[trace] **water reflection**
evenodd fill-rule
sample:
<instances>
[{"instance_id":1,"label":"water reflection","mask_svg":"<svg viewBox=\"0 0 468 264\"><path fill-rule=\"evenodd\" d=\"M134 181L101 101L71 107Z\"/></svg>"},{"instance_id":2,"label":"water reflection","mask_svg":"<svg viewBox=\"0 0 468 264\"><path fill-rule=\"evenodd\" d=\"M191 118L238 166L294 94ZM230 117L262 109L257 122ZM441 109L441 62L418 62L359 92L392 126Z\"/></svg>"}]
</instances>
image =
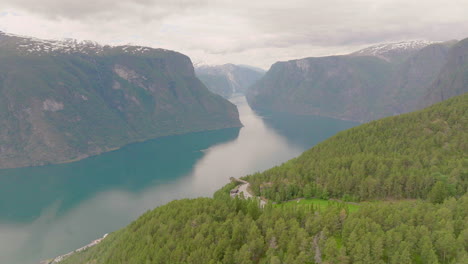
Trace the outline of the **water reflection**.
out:
<instances>
[{"instance_id":1,"label":"water reflection","mask_svg":"<svg viewBox=\"0 0 468 264\"><path fill-rule=\"evenodd\" d=\"M130 145L116 151L93 157L74 163L27 168L0 170L0 221L26 222L36 219L44 209L55 202L59 214L102 191L113 189L119 189L136 192L153 185L172 181L177 178L187 174L192 170L194 164L205 155L201 150L220 143L234 140L239 135L239 128L220 130L173 136Z\"/></svg>"},{"instance_id":2,"label":"water reflection","mask_svg":"<svg viewBox=\"0 0 468 264\"><path fill-rule=\"evenodd\" d=\"M328 138L336 133L336 132L344 130L360 124L360 123L352 121L338 121L332 118L318 116L296 115L285 113L262 111L255 113L262 117L263 122L270 128L280 135L288 139L289 142L301 148L305 148L307 149Z\"/></svg>"},{"instance_id":3,"label":"water reflection","mask_svg":"<svg viewBox=\"0 0 468 264\"><path fill-rule=\"evenodd\" d=\"M316 135L302 128L300 124L265 122L249 108L242 96L231 100L238 105L242 123L245 125L240 131L230 130L196 133L150 141L75 163L47 167L2 171L0 175L1 204L0 209L10 212L10 215L0 214L0 246L0 263L36 263L40 260L62 254L85 244L94 239L124 226L147 210L166 203L174 199L208 196L228 182L229 177L233 176L237 177L269 168L298 155L312 144ZM338 126L325 130L316 126L326 138L342 128ZM303 141L296 133L288 134L291 128L300 132L307 144L301 145ZM339 120L327 120L331 122L343 123ZM30 178L25 177L25 171L29 173ZM300 120L304 125L308 120Z\"/></svg>"}]
</instances>

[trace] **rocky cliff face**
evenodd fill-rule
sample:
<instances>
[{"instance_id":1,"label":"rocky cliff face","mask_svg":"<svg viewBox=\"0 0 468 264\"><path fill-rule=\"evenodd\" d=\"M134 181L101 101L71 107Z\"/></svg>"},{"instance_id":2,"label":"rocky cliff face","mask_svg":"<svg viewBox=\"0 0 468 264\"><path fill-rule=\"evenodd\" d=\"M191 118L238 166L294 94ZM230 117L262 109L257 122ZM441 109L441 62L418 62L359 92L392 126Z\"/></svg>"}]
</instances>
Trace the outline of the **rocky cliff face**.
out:
<instances>
[{"instance_id":1,"label":"rocky cliff face","mask_svg":"<svg viewBox=\"0 0 468 264\"><path fill-rule=\"evenodd\" d=\"M312 58L275 63L262 79L250 90L247 97L249 102L254 108L270 110L281 112L291 112L297 114L307 114L327 116L353 120L358 116L375 116L372 112L367 112L367 106L372 105L378 107L370 98L380 97L384 85L391 77L387 72L391 72L391 65L385 61L372 57L363 57L333 56L332 57Z\"/></svg>"},{"instance_id":2,"label":"rocky cliff face","mask_svg":"<svg viewBox=\"0 0 468 264\"><path fill-rule=\"evenodd\" d=\"M420 106L423 107L449 98L455 96L468 92L468 38L455 44L449 51L447 62L446 62L427 92L425 97L420 102Z\"/></svg>"},{"instance_id":3,"label":"rocky cliff face","mask_svg":"<svg viewBox=\"0 0 468 264\"><path fill-rule=\"evenodd\" d=\"M197 77L213 92L229 99L233 94L239 93L240 94L245 94L249 87L261 78L265 73L263 70L247 66L230 64L224 64L226 65L210 66L200 66L195 69Z\"/></svg>"},{"instance_id":4,"label":"rocky cliff face","mask_svg":"<svg viewBox=\"0 0 468 264\"><path fill-rule=\"evenodd\" d=\"M129 143L172 134L241 126L236 107L225 99L213 94L196 78L192 64L188 57L179 53L166 50L132 46L121 46L117 47L103 46L90 42L62 41L48 41L16 36L0 33L0 168L6 168L57 163L83 158L117 148Z\"/></svg>"},{"instance_id":5,"label":"rocky cliff face","mask_svg":"<svg viewBox=\"0 0 468 264\"><path fill-rule=\"evenodd\" d=\"M301 114L319 115L354 121L365 122L387 116L409 112L423 107L421 102L426 98L430 87L435 82L443 68L458 46L452 42L440 43L418 42L403 42L394 44L378 45L347 55L316 58L309 58L275 63L263 78L250 89L247 95L249 103L253 108Z\"/></svg>"},{"instance_id":6,"label":"rocky cliff face","mask_svg":"<svg viewBox=\"0 0 468 264\"><path fill-rule=\"evenodd\" d=\"M433 44L423 48L410 56L400 64L394 65L394 70L392 78L385 89L386 93L382 100L385 105L385 110L382 114L382 117L388 115L405 113L414 111L426 107L420 105L421 100L426 96L428 89L436 79L443 66L447 63L450 46L454 43L443 43Z\"/></svg>"}]
</instances>

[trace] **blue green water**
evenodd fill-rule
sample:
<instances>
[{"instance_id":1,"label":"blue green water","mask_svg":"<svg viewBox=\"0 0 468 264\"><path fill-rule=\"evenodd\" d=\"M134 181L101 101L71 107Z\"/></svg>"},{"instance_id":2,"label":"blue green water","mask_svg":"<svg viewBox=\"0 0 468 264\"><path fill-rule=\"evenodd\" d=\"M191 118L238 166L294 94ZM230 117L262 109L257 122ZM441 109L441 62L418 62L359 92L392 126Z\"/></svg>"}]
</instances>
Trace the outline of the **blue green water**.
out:
<instances>
[{"instance_id":1,"label":"blue green water","mask_svg":"<svg viewBox=\"0 0 468 264\"><path fill-rule=\"evenodd\" d=\"M146 211L175 199L211 196L217 189L229 182L229 177L238 177L278 165L338 132L356 125L356 123L327 118L262 112L254 113L247 104L244 97L238 97L231 100L238 106L241 120L244 125L242 129L227 129L172 136L129 145L118 150L72 163L38 167L0 170L0 263L21 264L37 263L41 260L63 254L82 246L106 233L111 232L126 225Z\"/></svg>"}]
</instances>

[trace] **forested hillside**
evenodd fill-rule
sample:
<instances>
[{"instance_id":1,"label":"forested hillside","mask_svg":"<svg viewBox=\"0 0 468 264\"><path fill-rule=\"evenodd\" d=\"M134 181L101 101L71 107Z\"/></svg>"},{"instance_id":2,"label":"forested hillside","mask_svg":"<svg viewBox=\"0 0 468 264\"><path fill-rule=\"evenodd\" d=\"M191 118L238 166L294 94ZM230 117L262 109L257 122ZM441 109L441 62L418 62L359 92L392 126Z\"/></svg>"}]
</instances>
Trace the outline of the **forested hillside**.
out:
<instances>
[{"instance_id":1,"label":"forested hillside","mask_svg":"<svg viewBox=\"0 0 468 264\"><path fill-rule=\"evenodd\" d=\"M10 35L0 32L0 168L7 168L57 163L80 159L114 149L129 143L174 134L241 126L236 106L219 96L212 93L196 78L191 61L187 56L173 51L134 46L103 46L92 42L60 41L51 41Z\"/></svg>"},{"instance_id":2,"label":"forested hillside","mask_svg":"<svg viewBox=\"0 0 468 264\"><path fill-rule=\"evenodd\" d=\"M468 92L420 111L375 121L341 132L329 139L315 146L298 157L270 170L246 177L252 184L252 190L257 194L276 201L282 201L300 197L326 197L342 198L346 200L392 199L420 198L424 199L428 198L435 202L441 202L446 196L463 195L468 190Z\"/></svg>"},{"instance_id":3,"label":"forested hillside","mask_svg":"<svg viewBox=\"0 0 468 264\"><path fill-rule=\"evenodd\" d=\"M264 209L260 209L256 201L233 200L227 195L219 195L214 199L205 198L175 201L146 213L127 227L108 236L103 242L84 252L73 255L61 263L68 264L96 263L103 264L130 263L184 263L201 264L205 263L248 264L258 263L269 264L287 263L292 264L322 263L334 264L357 263L365 264L450 263L466 263L468 246L468 195L458 199L452 198L441 204L422 202L383 203L362 205L358 212L348 213L345 206L332 205L325 210L318 211L312 207L274 207L268 204Z\"/></svg>"},{"instance_id":4,"label":"forested hillside","mask_svg":"<svg viewBox=\"0 0 468 264\"><path fill-rule=\"evenodd\" d=\"M97 246L73 255L62 263L68 264L89 263L103 264L126 263L222 263L241 264L302 263L341 264L352 263L405 264L468 263L468 233L467 158L468 94L464 94L420 111L376 121L342 132L309 150L301 156L273 169L246 177L255 192L270 199L270 203L261 209L257 200L232 199L228 193L236 184L229 184L215 194L214 199L203 198L175 201L146 213L127 227L110 235ZM271 201L283 201L302 196L326 199L334 197L346 200L375 200L354 203L352 212L347 202L330 200L325 207L291 202L276 206Z\"/></svg>"}]
</instances>

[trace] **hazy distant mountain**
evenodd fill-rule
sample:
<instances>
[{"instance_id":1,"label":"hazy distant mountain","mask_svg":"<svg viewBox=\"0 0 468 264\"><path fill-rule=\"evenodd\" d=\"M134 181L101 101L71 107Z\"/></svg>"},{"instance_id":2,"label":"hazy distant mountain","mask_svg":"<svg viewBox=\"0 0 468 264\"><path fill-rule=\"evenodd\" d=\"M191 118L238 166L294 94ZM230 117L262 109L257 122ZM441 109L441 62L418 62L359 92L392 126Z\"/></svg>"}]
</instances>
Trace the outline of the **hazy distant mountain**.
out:
<instances>
[{"instance_id":1,"label":"hazy distant mountain","mask_svg":"<svg viewBox=\"0 0 468 264\"><path fill-rule=\"evenodd\" d=\"M196 67L195 69L197 77L213 92L227 98L231 97L233 94L237 93L244 94L248 88L261 78L264 75L265 71L259 68L245 65L223 64L225 65L205 66Z\"/></svg>"},{"instance_id":2,"label":"hazy distant mountain","mask_svg":"<svg viewBox=\"0 0 468 264\"><path fill-rule=\"evenodd\" d=\"M49 41L0 33L0 168L27 166L63 162L82 158L117 148L129 143L172 134L240 126L237 109L234 105L219 96L212 94L196 77L189 57L173 51L134 46L102 46L93 42L78 42L73 40L59 41Z\"/></svg>"},{"instance_id":3,"label":"hazy distant mountain","mask_svg":"<svg viewBox=\"0 0 468 264\"><path fill-rule=\"evenodd\" d=\"M369 107L376 108L380 107L372 98L380 97L385 86L391 78L392 67L389 63L383 60L373 57L331 56L330 57L310 58L275 63L262 79L253 86L247 94L249 104L255 109L260 109L299 114L307 114L327 116L360 121L364 118L374 117L374 113L367 112Z\"/></svg>"},{"instance_id":4,"label":"hazy distant mountain","mask_svg":"<svg viewBox=\"0 0 468 264\"><path fill-rule=\"evenodd\" d=\"M433 43L421 41L411 41L391 44L376 45L348 55L301 59L275 63L262 79L251 88L247 95L248 100L253 108L302 114L320 115L343 119L363 122L387 116L413 111L427 105L423 103L430 88L449 59L449 55L460 45L454 45L454 41L442 43ZM431 102L442 101L438 99Z\"/></svg>"},{"instance_id":5,"label":"hazy distant mountain","mask_svg":"<svg viewBox=\"0 0 468 264\"><path fill-rule=\"evenodd\" d=\"M254 71L261 73L262 75L265 74L266 71L263 69L258 67L242 64L241 64L237 65L237 66L253 70Z\"/></svg>"},{"instance_id":6,"label":"hazy distant mountain","mask_svg":"<svg viewBox=\"0 0 468 264\"><path fill-rule=\"evenodd\" d=\"M444 66L428 91L425 98L421 100L421 106L426 106L446 99L458 95L468 92L468 38L455 44L450 50L447 63Z\"/></svg>"},{"instance_id":7,"label":"hazy distant mountain","mask_svg":"<svg viewBox=\"0 0 468 264\"><path fill-rule=\"evenodd\" d=\"M409 57L400 64L395 65L395 70L392 79L387 85L384 98L382 98L386 107L385 111L383 115L399 114L414 111L430 104L421 105L421 100L424 100L429 88L436 79L443 66L447 63L450 47L455 43L451 42L433 44L423 48ZM443 100L433 101L438 102Z\"/></svg>"}]
</instances>

